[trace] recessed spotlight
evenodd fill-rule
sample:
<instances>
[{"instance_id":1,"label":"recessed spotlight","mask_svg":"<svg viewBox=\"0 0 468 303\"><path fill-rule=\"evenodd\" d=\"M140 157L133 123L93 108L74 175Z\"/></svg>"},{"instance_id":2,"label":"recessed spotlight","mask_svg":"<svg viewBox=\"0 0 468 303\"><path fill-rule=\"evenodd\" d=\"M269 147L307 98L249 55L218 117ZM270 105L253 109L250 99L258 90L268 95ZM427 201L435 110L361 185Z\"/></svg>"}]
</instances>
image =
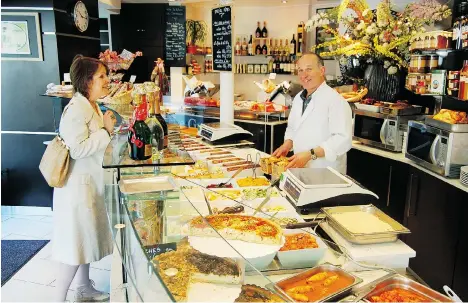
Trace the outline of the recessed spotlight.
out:
<instances>
[{"instance_id":1,"label":"recessed spotlight","mask_svg":"<svg viewBox=\"0 0 468 303\"><path fill-rule=\"evenodd\" d=\"M285 4L287 3L287 0L282 0L282 3Z\"/></svg>"}]
</instances>

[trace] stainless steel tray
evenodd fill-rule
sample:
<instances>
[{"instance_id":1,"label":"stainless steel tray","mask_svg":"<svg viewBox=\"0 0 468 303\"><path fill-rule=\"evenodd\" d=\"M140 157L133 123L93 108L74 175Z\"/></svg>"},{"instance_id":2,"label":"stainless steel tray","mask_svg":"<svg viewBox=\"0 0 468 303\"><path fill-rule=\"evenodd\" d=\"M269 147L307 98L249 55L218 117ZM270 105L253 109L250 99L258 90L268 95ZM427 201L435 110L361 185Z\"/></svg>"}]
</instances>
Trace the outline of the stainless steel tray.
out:
<instances>
[{"instance_id":1,"label":"stainless steel tray","mask_svg":"<svg viewBox=\"0 0 468 303\"><path fill-rule=\"evenodd\" d=\"M120 191L124 194L133 194L151 192L169 191L176 190L177 186L174 180L169 176L160 176L162 177L139 178L127 179L123 179L119 181L119 185Z\"/></svg>"},{"instance_id":2,"label":"stainless steel tray","mask_svg":"<svg viewBox=\"0 0 468 303\"><path fill-rule=\"evenodd\" d=\"M410 230L405 227L384 213L373 205L369 204L369 205L344 206L332 207L325 207L321 209L325 214L330 225L342 235L347 240L352 243L359 244L371 244L391 242L398 240L398 234L405 234L410 233ZM355 212L360 211L370 213L374 215L384 222L390 225L395 231L381 232L374 232L370 231L367 233L354 233L345 228L341 223L334 219L332 215L336 213L351 212Z\"/></svg>"},{"instance_id":3,"label":"stainless steel tray","mask_svg":"<svg viewBox=\"0 0 468 303\"><path fill-rule=\"evenodd\" d=\"M389 107L385 106L383 106L379 108L380 113L399 116L409 115L413 115L418 114L422 112L422 107L417 105L411 105L413 106L407 108L401 109L393 109Z\"/></svg>"},{"instance_id":4,"label":"stainless steel tray","mask_svg":"<svg viewBox=\"0 0 468 303\"><path fill-rule=\"evenodd\" d=\"M444 130L452 132L463 133L468 133L468 124L452 124L437 120L432 118L434 116L429 116L425 118L425 123L428 125Z\"/></svg>"},{"instance_id":5,"label":"stainless steel tray","mask_svg":"<svg viewBox=\"0 0 468 303\"><path fill-rule=\"evenodd\" d=\"M317 273L326 271L329 272L336 272L344 276L351 278L354 282L347 287L320 299L320 302L331 301L339 297L343 297L347 295L351 292L352 288L363 281L363 280L347 272L340 268L328 263L324 263L324 264L317 266L302 272L296 275L279 281L275 283L271 283L267 285L267 288L272 289L291 302L295 302L281 287L282 285L296 281L305 279Z\"/></svg>"},{"instance_id":6,"label":"stainless steel tray","mask_svg":"<svg viewBox=\"0 0 468 303\"><path fill-rule=\"evenodd\" d=\"M393 275L384 277L374 282L369 286L364 287L364 290L358 291L357 297L363 298L364 301L369 302L372 296L377 296L386 291L397 288L401 288L415 293L426 298L428 300L425 302L452 302L452 300L446 296L441 294L440 293L425 286L410 279L398 274Z\"/></svg>"}]
</instances>

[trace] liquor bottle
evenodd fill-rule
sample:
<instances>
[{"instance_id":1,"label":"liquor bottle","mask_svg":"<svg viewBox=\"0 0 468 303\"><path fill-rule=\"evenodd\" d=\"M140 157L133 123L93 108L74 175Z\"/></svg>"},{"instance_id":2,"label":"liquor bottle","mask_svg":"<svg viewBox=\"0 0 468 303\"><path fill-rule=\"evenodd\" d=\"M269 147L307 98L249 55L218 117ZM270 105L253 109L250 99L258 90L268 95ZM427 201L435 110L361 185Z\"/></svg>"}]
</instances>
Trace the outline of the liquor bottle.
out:
<instances>
[{"instance_id":1,"label":"liquor bottle","mask_svg":"<svg viewBox=\"0 0 468 303\"><path fill-rule=\"evenodd\" d=\"M266 43L266 42L265 40L262 48L262 53L263 55L267 55L268 53L268 49Z\"/></svg>"},{"instance_id":2,"label":"liquor bottle","mask_svg":"<svg viewBox=\"0 0 468 303\"><path fill-rule=\"evenodd\" d=\"M255 32L256 38L261 38L262 36L262 32L260 28L260 22L257 22L257 28Z\"/></svg>"},{"instance_id":3,"label":"liquor bottle","mask_svg":"<svg viewBox=\"0 0 468 303\"><path fill-rule=\"evenodd\" d=\"M255 52L255 55L261 55L262 53L262 46L260 46L260 44L261 43L257 44Z\"/></svg>"},{"instance_id":4,"label":"liquor bottle","mask_svg":"<svg viewBox=\"0 0 468 303\"><path fill-rule=\"evenodd\" d=\"M134 116L135 120L134 124L130 128L128 134L128 141L129 157L134 160L145 160L149 159L152 155L151 134L151 130L145 122L147 116L147 112L148 106L146 102L146 95L144 101L135 109Z\"/></svg>"},{"instance_id":5,"label":"liquor bottle","mask_svg":"<svg viewBox=\"0 0 468 303\"><path fill-rule=\"evenodd\" d=\"M302 49L303 37L304 29L302 24L301 22L298 26L298 31L297 29L298 35L298 40L296 50L296 54L299 56L303 55L302 54Z\"/></svg>"},{"instance_id":6,"label":"liquor bottle","mask_svg":"<svg viewBox=\"0 0 468 303\"><path fill-rule=\"evenodd\" d=\"M263 38L267 38L268 36L268 32L266 28L266 21L264 21L264 26L262 30L262 36Z\"/></svg>"},{"instance_id":7,"label":"liquor bottle","mask_svg":"<svg viewBox=\"0 0 468 303\"><path fill-rule=\"evenodd\" d=\"M153 156L155 150L160 151L164 149L164 132L163 128L158 119L156 113L156 106L157 98L158 97L154 96L151 101L148 97L150 93L147 93L147 100L151 102L150 110L150 114L145 121L149 128L151 132L151 143L153 150ZM210 62L206 61L207 65L206 71L210 72L209 71L209 63Z\"/></svg>"},{"instance_id":8,"label":"liquor bottle","mask_svg":"<svg viewBox=\"0 0 468 303\"><path fill-rule=\"evenodd\" d=\"M467 101L468 99L468 60L464 60L464 64L463 67L460 72L459 89L459 93L458 98L462 100Z\"/></svg>"},{"instance_id":9,"label":"liquor bottle","mask_svg":"<svg viewBox=\"0 0 468 303\"><path fill-rule=\"evenodd\" d=\"M241 55L243 56L247 56L247 50L248 52L247 48L248 49L247 43L245 38L243 38L243 41L241 47Z\"/></svg>"},{"instance_id":10,"label":"liquor bottle","mask_svg":"<svg viewBox=\"0 0 468 303\"><path fill-rule=\"evenodd\" d=\"M464 11L463 16L461 20L460 27L461 40L462 48L464 49L468 48L468 2L462 2L463 5L464 3L464 8L463 6Z\"/></svg>"},{"instance_id":11,"label":"liquor bottle","mask_svg":"<svg viewBox=\"0 0 468 303\"><path fill-rule=\"evenodd\" d=\"M253 55L253 50L252 46L253 48L252 41L252 35L250 35L250 39L248 43L248 55L251 56Z\"/></svg>"},{"instance_id":12,"label":"liquor bottle","mask_svg":"<svg viewBox=\"0 0 468 303\"><path fill-rule=\"evenodd\" d=\"M283 53L283 46L281 38L279 41L280 43L278 49L278 54L280 57Z\"/></svg>"},{"instance_id":13,"label":"liquor bottle","mask_svg":"<svg viewBox=\"0 0 468 303\"><path fill-rule=\"evenodd\" d=\"M289 43L288 39L285 39L285 45L283 51L283 55L286 56L288 55L290 50L289 49Z\"/></svg>"},{"instance_id":14,"label":"liquor bottle","mask_svg":"<svg viewBox=\"0 0 468 303\"><path fill-rule=\"evenodd\" d=\"M452 49L456 49L458 50L462 48L462 39L461 26L462 20L464 13L465 4L462 1L458 7L459 15L455 20L452 29L453 34L452 37Z\"/></svg>"},{"instance_id":15,"label":"liquor bottle","mask_svg":"<svg viewBox=\"0 0 468 303\"><path fill-rule=\"evenodd\" d=\"M290 42L290 49L289 54L291 55L295 55L296 53L296 43L295 36L293 33L293 37L291 41Z\"/></svg>"},{"instance_id":16,"label":"liquor bottle","mask_svg":"<svg viewBox=\"0 0 468 303\"><path fill-rule=\"evenodd\" d=\"M235 55L237 56L241 55L241 47L240 40L238 37L236 42L235 49Z\"/></svg>"},{"instance_id":17,"label":"liquor bottle","mask_svg":"<svg viewBox=\"0 0 468 303\"><path fill-rule=\"evenodd\" d=\"M164 137L163 144L164 148L167 148L168 144L168 128L167 124L161 114L160 105L160 103L163 101L159 98L158 97L155 101L154 107L155 109L155 116L159 122L163 129Z\"/></svg>"}]
</instances>

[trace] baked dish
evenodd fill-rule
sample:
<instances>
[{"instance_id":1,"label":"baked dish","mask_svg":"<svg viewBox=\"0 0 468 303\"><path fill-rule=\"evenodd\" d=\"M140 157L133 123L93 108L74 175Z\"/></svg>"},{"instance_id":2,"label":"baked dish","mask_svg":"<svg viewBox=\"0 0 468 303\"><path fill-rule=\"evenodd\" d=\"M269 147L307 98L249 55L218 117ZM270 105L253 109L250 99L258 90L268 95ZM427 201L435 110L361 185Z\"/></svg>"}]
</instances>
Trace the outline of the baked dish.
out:
<instances>
[{"instance_id":1,"label":"baked dish","mask_svg":"<svg viewBox=\"0 0 468 303\"><path fill-rule=\"evenodd\" d=\"M311 235L307 233L300 233L296 234L294 234L288 235L285 236L286 240L284 246L279 250L282 251L296 250L314 248L318 248L318 245L315 238Z\"/></svg>"},{"instance_id":2,"label":"baked dish","mask_svg":"<svg viewBox=\"0 0 468 303\"><path fill-rule=\"evenodd\" d=\"M267 179L259 177L257 178L251 177L248 177L244 178L237 180L237 185L240 187L247 187L264 186L268 186L271 184L270 183Z\"/></svg>"},{"instance_id":3,"label":"baked dish","mask_svg":"<svg viewBox=\"0 0 468 303\"><path fill-rule=\"evenodd\" d=\"M164 253L155 257L154 260L158 262L158 271L164 283L177 301L185 301L187 296L187 291L190 282L199 282L229 284L240 284L242 279L241 274L241 270L236 262L230 259L213 256L202 253L187 246L187 247L178 248L178 250Z\"/></svg>"},{"instance_id":4,"label":"baked dish","mask_svg":"<svg viewBox=\"0 0 468 303\"><path fill-rule=\"evenodd\" d=\"M240 296L233 302L286 302L282 298L268 290L255 285L246 284L242 286L242 290Z\"/></svg>"},{"instance_id":5,"label":"baked dish","mask_svg":"<svg viewBox=\"0 0 468 303\"><path fill-rule=\"evenodd\" d=\"M205 220L201 217L194 218L189 224L188 229L188 234L193 236L212 237L219 237L219 234L226 239L237 240L253 243L277 245L281 244L283 232L280 226L273 222L267 219L243 215L219 214L205 217Z\"/></svg>"},{"instance_id":6,"label":"baked dish","mask_svg":"<svg viewBox=\"0 0 468 303\"><path fill-rule=\"evenodd\" d=\"M383 292L377 296L372 296L370 299L371 302L431 302L431 300L427 298L417 294L409 290L404 289L400 288L396 288Z\"/></svg>"},{"instance_id":7,"label":"baked dish","mask_svg":"<svg viewBox=\"0 0 468 303\"><path fill-rule=\"evenodd\" d=\"M437 120L451 124L468 124L468 116L466 112L456 111L446 109L442 109L439 113L434 116L433 115L433 119Z\"/></svg>"}]
</instances>

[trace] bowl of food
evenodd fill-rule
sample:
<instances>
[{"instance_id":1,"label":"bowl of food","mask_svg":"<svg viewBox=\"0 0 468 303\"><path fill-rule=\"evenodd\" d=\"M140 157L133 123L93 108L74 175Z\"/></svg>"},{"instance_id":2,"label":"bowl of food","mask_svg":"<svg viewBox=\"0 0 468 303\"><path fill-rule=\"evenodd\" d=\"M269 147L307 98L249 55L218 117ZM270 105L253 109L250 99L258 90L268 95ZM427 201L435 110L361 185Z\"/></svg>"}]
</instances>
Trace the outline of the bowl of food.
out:
<instances>
[{"instance_id":1,"label":"bowl of food","mask_svg":"<svg viewBox=\"0 0 468 303\"><path fill-rule=\"evenodd\" d=\"M318 261L322 259L328 246L319 238L314 234L299 230L289 230L283 230L286 241L283 247L278 251L277 256L283 267L293 268L308 267L315 265Z\"/></svg>"}]
</instances>

